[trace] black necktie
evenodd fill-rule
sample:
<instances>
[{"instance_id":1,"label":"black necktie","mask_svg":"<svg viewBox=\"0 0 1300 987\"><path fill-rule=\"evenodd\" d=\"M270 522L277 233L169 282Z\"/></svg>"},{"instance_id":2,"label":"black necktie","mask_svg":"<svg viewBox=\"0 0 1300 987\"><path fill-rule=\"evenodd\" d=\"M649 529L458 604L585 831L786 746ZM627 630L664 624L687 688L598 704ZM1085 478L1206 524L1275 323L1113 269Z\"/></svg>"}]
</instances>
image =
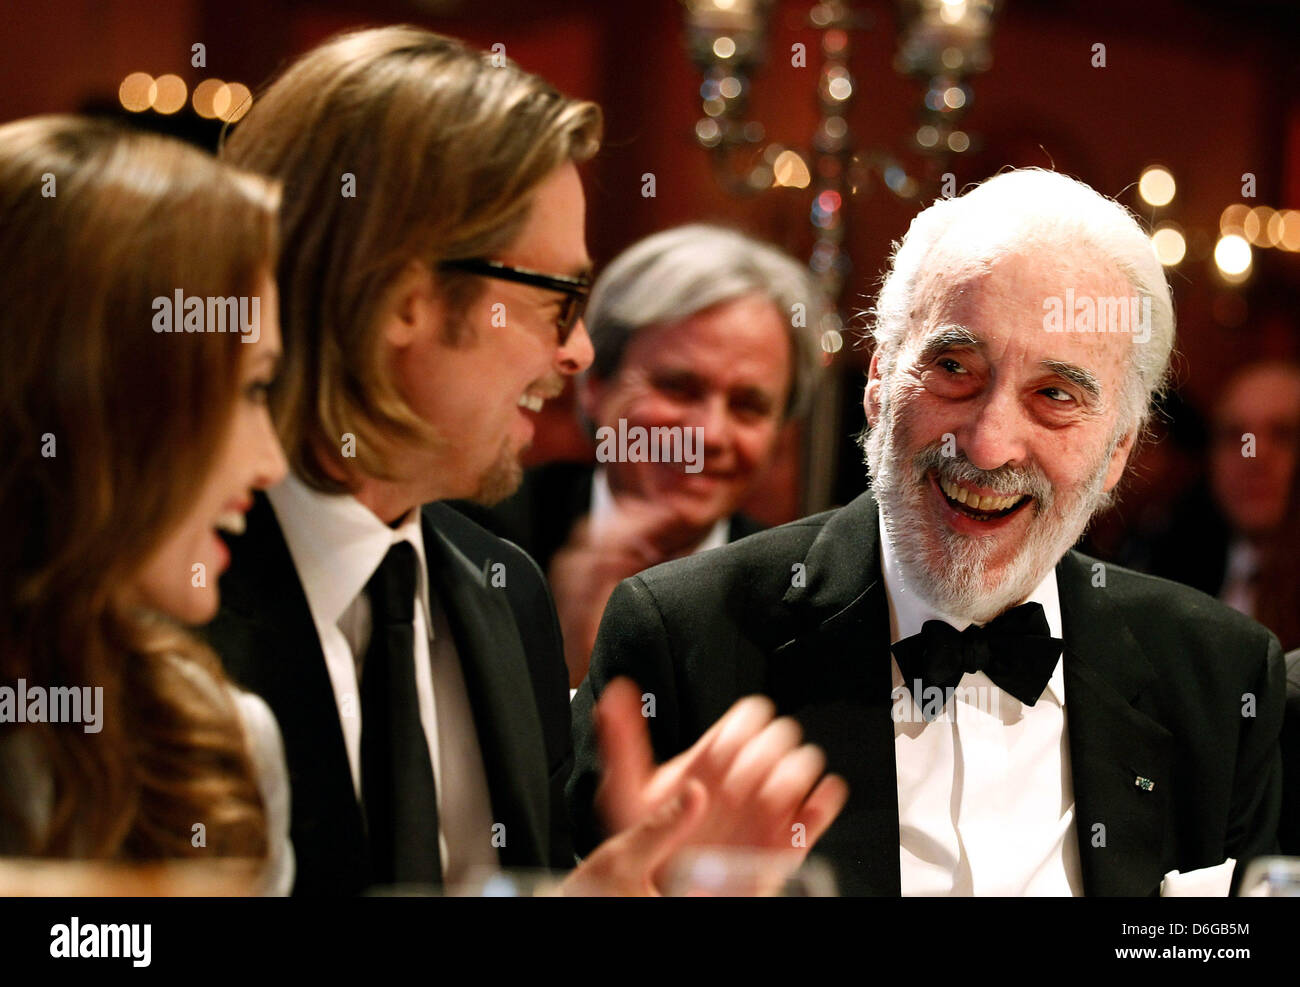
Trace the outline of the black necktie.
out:
<instances>
[{"instance_id":1,"label":"black necktie","mask_svg":"<svg viewBox=\"0 0 1300 987\"><path fill-rule=\"evenodd\" d=\"M395 542L366 586L372 612L372 631L362 670L361 694L362 716L361 749L363 802L370 848L372 882L379 884L414 883L440 883L439 829L433 769L420 717L415 677L413 624L417 555L409 541Z\"/></svg>"},{"instance_id":2,"label":"black necktie","mask_svg":"<svg viewBox=\"0 0 1300 987\"><path fill-rule=\"evenodd\" d=\"M961 632L941 620L927 620L920 633L901 640L892 647L907 686L918 704L922 702L913 684L919 680L922 688L937 686L946 698L965 673L983 671L999 688L1032 707L1041 696L1055 668L1063 647L1062 640L1052 637L1041 604L1028 603L1010 609L984 626L971 625Z\"/></svg>"}]
</instances>

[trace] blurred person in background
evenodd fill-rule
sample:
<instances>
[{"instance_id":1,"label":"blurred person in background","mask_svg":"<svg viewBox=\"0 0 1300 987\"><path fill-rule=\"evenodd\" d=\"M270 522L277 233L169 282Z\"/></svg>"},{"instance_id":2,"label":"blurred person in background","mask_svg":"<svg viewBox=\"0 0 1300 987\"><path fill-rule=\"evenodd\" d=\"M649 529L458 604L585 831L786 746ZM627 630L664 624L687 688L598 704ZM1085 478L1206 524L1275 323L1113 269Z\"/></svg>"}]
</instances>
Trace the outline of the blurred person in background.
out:
<instances>
[{"instance_id":1,"label":"blurred person in background","mask_svg":"<svg viewBox=\"0 0 1300 987\"><path fill-rule=\"evenodd\" d=\"M1300 565L1296 558L1297 513L1294 509L1300 436L1300 365L1272 361L1248 364L1229 377L1211 417L1206 485L1193 490L1175 513L1175 519L1152 551L1151 572L1201 589L1247 615L1254 616L1277 634L1284 648L1300 647Z\"/></svg>"},{"instance_id":2,"label":"blurred person in background","mask_svg":"<svg viewBox=\"0 0 1300 987\"><path fill-rule=\"evenodd\" d=\"M1244 368L1230 379L1214 413L1209 470L1211 488L1215 502L1230 527L1223 581L1217 593L1220 599L1244 613L1258 617L1267 625L1260 608L1276 611L1274 617L1281 615L1276 599L1266 597L1278 588L1261 579L1265 568L1275 564L1270 557L1284 526L1295 531L1292 491L1296 481L1297 451L1300 447L1300 366L1282 363L1261 363ZM1300 640L1280 635L1284 647L1298 647ZM1286 547L1294 560L1296 542ZM1296 618L1294 603L1288 610Z\"/></svg>"},{"instance_id":3,"label":"blurred person in background","mask_svg":"<svg viewBox=\"0 0 1300 987\"><path fill-rule=\"evenodd\" d=\"M0 687L28 697L70 690L59 713L53 700L15 710L12 693L0 697L0 854L120 862L241 858L255 865L247 890L287 893L293 876L285 766L278 728L265 702L232 688L215 656L183 627L208 621L218 608L217 578L230 557L221 535L240 529L253 492L279 481L286 468L264 400L280 354L274 271L277 187L176 141L124 131L103 122L53 115L0 126L0 448L7 450L0 478L0 507L12 537L0 540ZM159 319L178 291L188 298L249 298L250 324L221 331L168 331Z\"/></svg>"},{"instance_id":4,"label":"blurred person in background","mask_svg":"<svg viewBox=\"0 0 1300 987\"><path fill-rule=\"evenodd\" d=\"M1279 841L1282 852L1300 856L1300 472L1293 469L1287 497L1279 524L1259 547L1259 575L1254 586L1255 617L1276 634L1287 650L1287 706L1281 738L1283 765L1283 800L1279 831ZM1300 452L1300 428L1291 435L1298 446L1291 451L1291 462L1295 463ZM1274 454L1283 459L1282 450L1274 448Z\"/></svg>"},{"instance_id":5,"label":"blurred person in background","mask_svg":"<svg viewBox=\"0 0 1300 987\"><path fill-rule=\"evenodd\" d=\"M530 552L548 573L562 627L571 687L583 680L605 602L621 580L660 562L717 547L763 529L739 510L771 464L785 425L806 413L821 365L816 332L826 305L804 265L772 246L727 228L695 223L657 233L629 247L596 279L586 320L595 352L591 369L577 381L577 398L585 424L597 442L595 464L554 463L529 471L519 493L490 512L489 525ZM657 446L655 429L677 430L683 442L661 457ZM647 438L645 455L620 436Z\"/></svg>"}]
</instances>

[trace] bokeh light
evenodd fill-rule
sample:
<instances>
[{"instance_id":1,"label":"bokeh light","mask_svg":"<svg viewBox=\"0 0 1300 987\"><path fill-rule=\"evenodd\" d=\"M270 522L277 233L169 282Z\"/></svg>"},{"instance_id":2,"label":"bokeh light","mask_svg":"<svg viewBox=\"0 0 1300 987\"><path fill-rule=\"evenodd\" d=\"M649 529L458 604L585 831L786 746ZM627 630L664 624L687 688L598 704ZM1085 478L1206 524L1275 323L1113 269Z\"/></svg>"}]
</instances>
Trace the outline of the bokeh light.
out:
<instances>
[{"instance_id":1,"label":"bokeh light","mask_svg":"<svg viewBox=\"0 0 1300 987\"><path fill-rule=\"evenodd\" d=\"M1167 224L1155 230L1151 237L1152 245L1158 260L1166 267L1171 267L1181 263L1186 254L1187 246L1185 238L1181 230L1175 224Z\"/></svg>"},{"instance_id":2,"label":"bokeh light","mask_svg":"<svg viewBox=\"0 0 1300 987\"><path fill-rule=\"evenodd\" d=\"M154 84L153 77L147 73L141 72L134 72L125 77L119 87L119 101L124 108L131 112L142 112L148 109L151 104L151 91Z\"/></svg>"},{"instance_id":3,"label":"bokeh light","mask_svg":"<svg viewBox=\"0 0 1300 987\"><path fill-rule=\"evenodd\" d=\"M1243 282L1249 275L1253 263L1251 247L1245 238L1236 234L1228 234L1221 237L1216 245L1214 253L1215 263L1224 279L1234 284Z\"/></svg>"},{"instance_id":4,"label":"bokeh light","mask_svg":"<svg viewBox=\"0 0 1300 987\"><path fill-rule=\"evenodd\" d=\"M1176 184L1172 175L1165 167L1154 165L1144 170L1140 178L1138 190L1142 199L1152 206L1161 207L1167 205L1174 198L1176 191Z\"/></svg>"},{"instance_id":5,"label":"bokeh light","mask_svg":"<svg viewBox=\"0 0 1300 987\"><path fill-rule=\"evenodd\" d=\"M178 111L185 105L188 93L186 85L178 75L168 74L159 77L155 80L152 89L153 97L151 101L152 108L160 114L169 115Z\"/></svg>"}]
</instances>

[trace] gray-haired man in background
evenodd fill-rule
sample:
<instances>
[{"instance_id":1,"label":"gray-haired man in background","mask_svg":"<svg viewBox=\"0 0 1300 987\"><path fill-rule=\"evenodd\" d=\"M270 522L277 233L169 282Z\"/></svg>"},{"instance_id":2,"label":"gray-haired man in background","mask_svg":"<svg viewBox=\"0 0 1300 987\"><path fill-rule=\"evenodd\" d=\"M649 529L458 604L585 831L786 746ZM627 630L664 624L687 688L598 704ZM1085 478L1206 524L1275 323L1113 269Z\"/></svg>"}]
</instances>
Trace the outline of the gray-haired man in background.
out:
<instances>
[{"instance_id":1,"label":"gray-haired man in background","mask_svg":"<svg viewBox=\"0 0 1300 987\"><path fill-rule=\"evenodd\" d=\"M571 686L583 679L604 603L620 580L661 562L718 547L760 530L763 526L739 511L774 460L787 424L806 411L821 368L817 332L826 304L804 265L771 245L725 227L693 224L662 231L636 243L615 258L594 284L586 321L595 352L592 365L576 386L581 413L596 442L596 464L553 463L529 472L520 493L494 510L490 525L528 550L547 571L563 629Z\"/></svg>"}]
</instances>

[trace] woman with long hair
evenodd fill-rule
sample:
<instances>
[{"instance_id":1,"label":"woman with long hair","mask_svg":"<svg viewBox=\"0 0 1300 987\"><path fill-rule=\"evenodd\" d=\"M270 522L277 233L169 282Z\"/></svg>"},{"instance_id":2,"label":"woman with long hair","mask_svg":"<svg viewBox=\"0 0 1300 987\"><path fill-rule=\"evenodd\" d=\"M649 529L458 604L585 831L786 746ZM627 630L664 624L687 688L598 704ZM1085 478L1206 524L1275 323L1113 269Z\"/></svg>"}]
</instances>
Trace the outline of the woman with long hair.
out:
<instances>
[{"instance_id":1,"label":"woman with long hair","mask_svg":"<svg viewBox=\"0 0 1300 987\"><path fill-rule=\"evenodd\" d=\"M286 467L264 402L280 349L274 282L278 188L185 145L84 118L46 115L0 126L0 478L0 853L15 856L110 861L241 858L260 862L257 890L287 893L294 869L288 839L288 794L278 728L266 705L229 684L215 655L183 627L208 621L218 609L217 580L229 557L218 531L239 531L253 491L278 482Z\"/></svg>"}]
</instances>

